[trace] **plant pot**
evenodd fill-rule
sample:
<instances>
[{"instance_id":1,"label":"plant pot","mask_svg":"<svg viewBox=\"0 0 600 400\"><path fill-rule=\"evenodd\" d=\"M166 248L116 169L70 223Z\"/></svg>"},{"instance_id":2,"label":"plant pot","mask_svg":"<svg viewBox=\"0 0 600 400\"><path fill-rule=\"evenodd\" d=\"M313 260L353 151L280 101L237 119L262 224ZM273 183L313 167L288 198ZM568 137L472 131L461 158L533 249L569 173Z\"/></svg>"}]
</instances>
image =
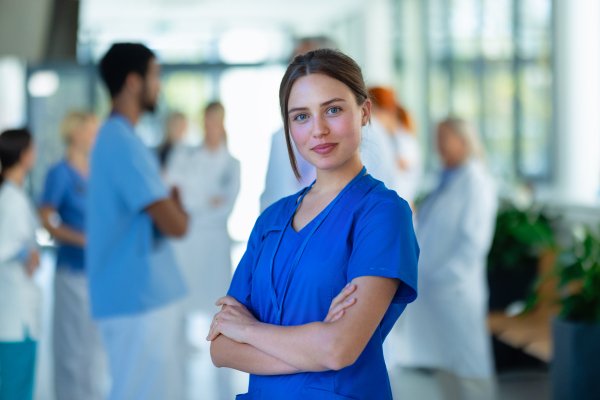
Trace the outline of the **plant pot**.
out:
<instances>
[{"instance_id":1,"label":"plant pot","mask_svg":"<svg viewBox=\"0 0 600 400\"><path fill-rule=\"evenodd\" d=\"M537 276L537 271L538 259L532 257L526 265L528 267L515 268L499 267L488 271L489 301L489 310L504 310L509 305L515 301L524 300L528 297L531 288Z\"/></svg>"},{"instance_id":2,"label":"plant pot","mask_svg":"<svg viewBox=\"0 0 600 400\"><path fill-rule=\"evenodd\" d=\"M592 324L569 322L555 317L553 321L553 334L554 356L551 365L551 379L553 400L600 400L600 324Z\"/></svg>"}]
</instances>

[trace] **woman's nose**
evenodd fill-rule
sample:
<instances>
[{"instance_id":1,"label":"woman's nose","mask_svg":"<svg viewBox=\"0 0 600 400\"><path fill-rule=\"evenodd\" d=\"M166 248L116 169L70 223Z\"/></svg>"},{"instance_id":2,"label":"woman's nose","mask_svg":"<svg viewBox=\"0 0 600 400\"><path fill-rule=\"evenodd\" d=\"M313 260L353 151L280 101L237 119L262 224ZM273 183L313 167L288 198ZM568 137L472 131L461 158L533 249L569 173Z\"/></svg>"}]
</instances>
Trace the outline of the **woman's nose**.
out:
<instances>
[{"instance_id":1,"label":"woman's nose","mask_svg":"<svg viewBox=\"0 0 600 400\"><path fill-rule=\"evenodd\" d=\"M315 117L314 122L315 120L314 127L313 136L317 138L321 138L323 136L328 134L329 133L329 129L325 118L321 117Z\"/></svg>"}]
</instances>

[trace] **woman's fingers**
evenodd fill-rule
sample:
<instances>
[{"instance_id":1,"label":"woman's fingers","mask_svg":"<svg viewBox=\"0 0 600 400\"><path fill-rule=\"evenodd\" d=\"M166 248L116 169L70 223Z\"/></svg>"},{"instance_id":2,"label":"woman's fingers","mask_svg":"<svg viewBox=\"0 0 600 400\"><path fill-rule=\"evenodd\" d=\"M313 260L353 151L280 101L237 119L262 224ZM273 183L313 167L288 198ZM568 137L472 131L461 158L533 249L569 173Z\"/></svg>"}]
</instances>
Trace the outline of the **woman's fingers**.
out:
<instances>
[{"instance_id":1,"label":"woman's fingers","mask_svg":"<svg viewBox=\"0 0 600 400\"><path fill-rule=\"evenodd\" d=\"M334 322L338 320L343 316L345 312L343 310L333 316L329 321L324 321L327 322Z\"/></svg>"},{"instance_id":2,"label":"woman's fingers","mask_svg":"<svg viewBox=\"0 0 600 400\"><path fill-rule=\"evenodd\" d=\"M335 320L339 319L343 314L345 309L349 308L350 307L356 303L356 298L347 298L346 300L342 302L331 308L329 312L327 317L324 322L332 322ZM341 315L339 314L342 313Z\"/></svg>"},{"instance_id":3,"label":"woman's fingers","mask_svg":"<svg viewBox=\"0 0 600 400\"><path fill-rule=\"evenodd\" d=\"M206 339L208 341L212 341L218 337L221 333L219 327L218 319L215 317L212 322L210 328L209 333Z\"/></svg>"},{"instance_id":4,"label":"woman's fingers","mask_svg":"<svg viewBox=\"0 0 600 400\"><path fill-rule=\"evenodd\" d=\"M225 296L221 298L217 300L218 301L214 304L217 306L226 305L236 306L241 305L236 299L231 296Z\"/></svg>"},{"instance_id":5,"label":"woman's fingers","mask_svg":"<svg viewBox=\"0 0 600 400\"><path fill-rule=\"evenodd\" d=\"M356 285L349 283L333 300L331 304L330 309L341 303L351 294L356 290Z\"/></svg>"},{"instance_id":6,"label":"woman's fingers","mask_svg":"<svg viewBox=\"0 0 600 400\"><path fill-rule=\"evenodd\" d=\"M351 295L356 289L356 285L349 283L332 301L331 305L330 306L330 311L338 305L340 304L347 299L347 297Z\"/></svg>"}]
</instances>

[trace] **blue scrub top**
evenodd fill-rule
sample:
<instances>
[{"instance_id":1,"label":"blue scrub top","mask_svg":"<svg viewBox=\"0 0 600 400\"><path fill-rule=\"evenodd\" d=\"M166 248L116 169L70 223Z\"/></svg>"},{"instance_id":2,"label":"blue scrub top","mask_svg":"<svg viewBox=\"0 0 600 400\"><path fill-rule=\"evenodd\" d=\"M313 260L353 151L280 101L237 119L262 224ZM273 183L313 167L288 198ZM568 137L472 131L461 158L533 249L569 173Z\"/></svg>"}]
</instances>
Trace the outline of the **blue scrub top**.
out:
<instances>
[{"instance_id":1,"label":"blue scrub top","mask_svg":"<svg viewBox=\"0 0 600 400\"><path fill-rule=\"evenodd\" d=\"M170 244L156 229L150 216L144 209L150 205L168 197L168 190L161 179L158 160L154 154L135 133L132 125L122 115L114 114L101 127L91 158L91 165L88 185L89 191L86 228L87 240L86 263L93 318L104 318L138 314L163 306L183 297L187 293L183 278L177 267Z\"/></svg>"},{"instance_id":2,"label":"blue scrub top","mask_svg":"<svg viewBox=\"0 0 600 400\"><path fill-rule=\"evenodd\" d=\"M86 202L87 183L84 177L64 159L53 166L49 171L46 178L45 185L41 200L41 206L49 206L53 208L58 212L63 224L76 231L83 233L85 224ZM58 243L57 264L57 269L67 269L76 272L82 272L84 269L84 248L68 244Z\"/></svg>"},{"instance_id":3,"label":"blue scrub top","mask_svg":"<svg viewBox=\"0 0 600 400\"><path fill-rule=\"evenodd\" d=\"M357 177L356 183L343 194L308 242L296 269L292 273L288 291L285 287L290 269L304 240L316 228L320 215L298 233L287 223L294 212L300 193L283 199L271 206L259 217L251 234L246 252L236 270L228 293L246 306L260 321L273 324L278 323L277 313L271 296L270 263L283 230L283 235L273 263L273 283L278 303L281 304L282 294L286 294L282 309L281 325L288 326L305 324L325 319L332 301L350 281L361 276L377 276L401 279L400 284L388 310L362 354L354 364L339 371L313 372L288 375L270 376L250 375L249 393L237 399L275 400L327 399L393 399L383 354L382 343L407 304L417 298L417 265L419 249L413 228L411 209L408 204L381 182L368 175Z\"/></svg>"}]
</instances>

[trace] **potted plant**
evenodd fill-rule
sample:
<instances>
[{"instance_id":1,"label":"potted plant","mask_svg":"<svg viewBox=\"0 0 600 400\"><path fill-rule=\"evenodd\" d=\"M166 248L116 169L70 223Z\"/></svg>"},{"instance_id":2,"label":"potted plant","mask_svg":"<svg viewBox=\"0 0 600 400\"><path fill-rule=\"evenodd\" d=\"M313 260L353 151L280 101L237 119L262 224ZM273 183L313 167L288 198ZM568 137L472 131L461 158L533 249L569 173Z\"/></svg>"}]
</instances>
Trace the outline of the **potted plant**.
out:
<instances>
[{"instance_id":1,"label":"potted plant","mask_svg":"<svg viewBox=\"0 0 600 400\"><path fill-rule=\"evenodd\" d=\"M539 257L544 251L556 248L555 239L550 220L541 211L531 207L525 210L521 210L506 200L501 206L498 214L493 242L488 257L488 282L490 291L489 310L503 310L510 304L519 300L525 300L529 294L538 274Z\"/></svg>"},{"instance_id":2,"label":"potted plant","mask_svg":"<svg viewBox=\"0 0 600 400\"><path fill-rule=\"evenodd\" d=\"M570 249L561 253L557 265L557 273L560 278L558 288L562 309L560 313L553 321L553 335L554 357L551 365L552 387L555 400L600 399L600 237L587 229L580 229L578 234L574 234L574 244Z\"/></svg>"}]
</instances>

